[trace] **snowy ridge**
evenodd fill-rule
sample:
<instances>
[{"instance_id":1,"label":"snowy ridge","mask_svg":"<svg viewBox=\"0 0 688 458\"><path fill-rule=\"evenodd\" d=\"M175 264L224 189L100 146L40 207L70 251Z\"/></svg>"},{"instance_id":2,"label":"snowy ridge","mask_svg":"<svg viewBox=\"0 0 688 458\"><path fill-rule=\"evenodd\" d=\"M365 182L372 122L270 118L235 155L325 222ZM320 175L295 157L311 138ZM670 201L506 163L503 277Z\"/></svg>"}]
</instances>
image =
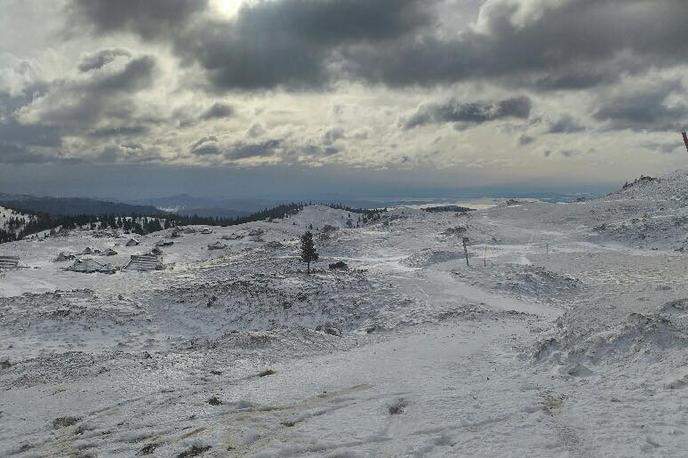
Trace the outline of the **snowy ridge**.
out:
<instances>
[{"instance_id":1,"label":"snowy ridge","mask_svg":"<svg viewBox=\"0 0 688 458\"><path fill-rule=\"evenodd\" d=\"M611 194L610 197L632 200L643 200L659 202L666 202L672 204L684 206L688 205L688 171L683 170L679 170L658 178L654 178L642 176L634 181L627 184L626 187Z\"/></svg>"}]
</instances>

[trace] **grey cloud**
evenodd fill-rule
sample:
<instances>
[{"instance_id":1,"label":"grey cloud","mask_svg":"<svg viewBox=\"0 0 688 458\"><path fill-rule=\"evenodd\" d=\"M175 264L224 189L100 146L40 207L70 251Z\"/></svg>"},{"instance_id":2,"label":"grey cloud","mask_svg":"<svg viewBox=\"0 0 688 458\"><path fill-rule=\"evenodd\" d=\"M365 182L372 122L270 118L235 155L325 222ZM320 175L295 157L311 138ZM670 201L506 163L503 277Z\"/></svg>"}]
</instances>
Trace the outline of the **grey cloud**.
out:
<instances>
[{"instance_id":1,"label":"grey cloud","mask_svg":"<svg viewBox=\"0 0 688 458\"><path fill-rule=\"evenodd\" d=\"M283 86L293 88L321 87L331 81L330 66L335 62L339 48L350 44L383 42L396 39L431 23L431 6L436 0L323 0L319 1L305 0L262 1L242 7L236 19L227 21L211 18L195 21L190 20L193 14L206 7L205 2L183 2L179 0L180 14L159 18L154 13L163 3L166 11L173 8L161 0L152 1L153 6L143 6L149 2L126 1L127 5L115 4L106 0L90 1L72 1L70 9L72 20L84 23L100 34L127 30L146 39L170 38L178 54L188 63L197 62L204 68L213 87L220 90L235 89L261 89ZM170 22L178 25L173 37L169 35Z\"/></svg>"},{"instance_id":2,"label":"grey cloud","mask_svg":"<svg viewBox=\"0 0 688 458\"><path fill-rule=\"evenodd\" d=\"M551 89L577 89L594 86L618 78L627 67L649 69L654 64L674 66L688 57L688 11L683 0L665 0L661 2L649 2L645 0L571 0L550 8L534 7L540 15L520 24L516 19L519 8L528 9L529 1L494 0L486 3L481 17L482 28L467 31L454 40L435 36L426 36L419 40L413 37L375 47L363 46L346 50L345 57L350 66L350 73L366 80L399 86L403 85L447 83L474 78L498 78L521 81L524 75L535 76L536 86L547 86ZM619 60L620 66L608 65L611 60ZM619 24L629 33L619 31Z\"/></svg>"},{"instance_id":3,"label":"grey cloud","mask_svg":"<svg viewBox=\"0 0 688 458\"><path fill-rule=\"evenodd\" d=\"M344 130L340 127L332 127L325 131L323 135L323 143L326 145L331 145L341 138L344 138L345 134Z\"/></svg>"},{"instance_id":4,"label":"grey cloud","mask_svg":"<svg viewBox=\"0 0 688 458\"><path fill-rule=\"evenodd\" d=\"M150 148L140 144L127 143L119 145L109 145L103 148L97 158L100 161L108 163L125 163L134 164L156 162L160 161L161 157L159 149L154 147Z\"/></svg>"},{"instance_id":5,"label":"grey cloud","mask_svg":"<svg viewBox=\"0 0 688 458\"><path fill-rule=\"evenodd\" d=\"M48 83L48 88L43 95L34 99L31 104L23 107L18 111L20 120L24 124L44 124L77 131L96 124L104 118L114 118L129 121L134 117L132 113L134 103L132 99L136 92L149 88L153 85L156 62L152 56L144 55L129 60L122 68L104 73L89 73L78 79L63 79Z\"/></svg>"},{"instance_id":6,"label":"grey cloud","mask_svg":"<svg viewBox=\"0 0 688 458\"><path fill-rule=\"evenodd\" d=\"M190 149L191 154L197 156L222 156L227 159L234 160L245 159L255 157L263 157L273 155L276 149L281 145L281 141L274 139L259 143L250 143L238 142L226 147L221 145L216 136L208 136L200 139L193 144Z\"/></svg>"},{"instance_id":7,"label":"grey cloud","mask_svg":"<svg viewBox=\"0 0 688 458\"><path fill-rule=\"evenodd\" d=\"M146 134L149 129L143 125L132 125L130 126L125 126L111 127L95 129L87 133L88 136L94 138L103 138L119 136L136 136Z\"/></svg>"},{"instance_id":8,"label":"grey cloud","mask_svg":"<svg viewBox=\"0 0 688 458\"><path fill-rule=\"evenodd\" d=\"M328 45L337 45L348 42L375 41L397 38L429 22L427 11L434 2L415 0L327 0L315 1L309 0L283 0L279 2L260 2L251 7L246 7L240 12L239 28L255 31L275 29L286 35L297 37L302 40L313 41Z\"/></svg>"},{"instance_id":9,"label":"grey cloud","mask_svg":"<svg viewBox=\"0 0 688 458\"><path fill-rule=\"evenodd\" d=\"M518 141L519 145L524 146L532 143L536 141L537 140L533 137L524 134L519 137Z\"/></svg>"},{"instance_id":10,"label":"grey cloud","mask_svg":"<svg viewBox=\"0 0 688 458\"><path fill-rule=\"evenodd\" d=\"M653 84L650 88L638 89L632 88L626 93L604 99L592 116L599 121L606 121L611 129L655 130L664 131L683 129L688 121L688 106L684 102L671 104L667 99L674 93L684 95L684 89L680 81L669 81L662 84Z\"/></svg>"},{"instance_id":11,"label":"grey cloud","mask_svg":"<svg viewBox=\"0 0 688 458\"><path fill-rule=\"evenodd\" d=\"M496 102L471 102L465 103L453 99L443 103L422 105L404 124L404 128L410 129L427 124L452 123L479 124L504 118L514 118L527 119L530 114L532 104L529 98L524 96L507 99Z\"/></svg>"},{"instance_id":12,"label":"grey cloud","mask_svg":"<svg viewBox=\"0 0 688 458\"><path fill-rule=\"evenodd\" d=\"M54 127L41 124L25 125L17 123L15 119L11 119L6 122L0 122L0 141L9 144L49 147L56 147L61 145L61 135L60 130Z\"/></svg>"},{"instance_id":13,"label":"grey cloud","mask_svg":"<svg viewBox=\"0 0 688 458\"><path fill-rule=\"evenodd\" d=\"M560 151L560 154L565 157L568 158L581 154L580 153L579 151L567 149L568 150L564 150Z\"/></svg>"},{"instance_id":14,"label":"grey cloud","mask_svg":"<svg viewBox=\"0 0 688 458\"><path fill-rule=\"evenodd\" d=\"M602 65L593 67L587 64L583 69L578 64L568 65L560 69L551 69L544 75L537 75L531 83L534 88L546 91L561 90L580 90L611 83L618 79L620 74L630 71L637 72L641 71L644 67L634 62L606 62Z\"/></svg>"},{"instance_id":15,"label":"grey cloud","mask_svg":"<svg viewBox=\"0 0 688 458\"><path fill-rule=\"evenodd\" d=\"M547 131L548 133L561 134L567 134L579 132L584 131L585 127L582 125L575 119L569 115L564 115L554 121L550 121Z\"/></svg>"},{"instance_id":16,"label":"grey cloud","mask_svg":"<svg viewBox=\"0 0 688 458\"><path fill-rule=\"evenodd\" d=\"M112 62L118 57L131 57L131 54L128 50L120 48L115 48L111 49L104 49L92 54L85 55L82 59L78 66L79 72L86 72L102 68L104 66Z\"/></svg>"},{"instance_id":17,"label":"grey cloud","mask_svg":"<svg viewBox=\"0 0 688 458\"><path fill-rule=\"evenodd\" d=\"M642 146L646 149L652 152L658 152L662 154L669 154L682 153L685 151L684 147L681 143L677 135L677 140L672 142L655 142L651 141L647 142L644 142Z\"/></svg>"},{"instance_id":18,"label":"grey cloud","mask_svg":"<svg viewBox=\"0 0 688 458\"><path fill-rule=\"evenodd\" d=\"M134 33L145 39L151 39L176 33L180 27L184 27L193 16L207 8L207 0L116 0L72 0L66 7L70 20L69 25L71 29L84 25L95 32L102 33L111 33L126 31Z\"/></svg>"},{"instance_id":19,"label":"grey cloud","mask_svg":"<svg viewBox=\"0 0 688 458\"><path fill-rule=\"evenodd\" d=\"M0 162L7 163L31 163L44 162L51 160L49 156L34 152L34 147L48 148L53 147L59 147L62 143L60 132L56 127L41 124L29 125L24 125L18 122L14 115L14 111L29 103L32 97L26 93L15 96L0 92Z\"/></svg>"},{"instance_id":20,"label":"grey cloud","mask_svg":"<svg viewBox=\"0 0 688 458\"><path fill-rule=\"evenodd\" d=\"M218 138L215 136L207 136L203 137L192 144L190 148L190 153L197 156L218 155L222 154L223 152L219 144Z\"/></svg>"},{"instance_id":21,"label":"grey cloud","mask_svg":"<svg viewBox=\"0 0 688 458\"><path fill-rule=\"evenodd\" d=\"M211 106L201 115L201 119L205 120L221 118L227 118L233 116L235 113L234 107L228 104L220 102L216 102Z\"/></svg>"},{"instance_id":22,"label":"grey cloud","mask_svg":"<svg viewBox=\"0 0 688 458\"><path fill-rule=\"evenodd\" d=\"M250 138L255 138L263 135L266 131L264 127L260 124L259 123L255 123L250 126L246 132L246 136Z\"/></svg>"},{"instance_id":23,"label":"grey cloud","mask_svg":"<svg viewBox=\"0 0 688 458\"><path fill-rule=\"evenodd\" d=\"M335 80L346 78L395 86L446 84L470 79L493 78L506 83L528 81L535 88L551 90L587 88L611 82L630 71L637 72L657 66L674 66L688 60L688 11L683 0L666 0L651 2L647 0L572 0L546 5L534 0L491 0L483 3L478 25L457 35L437 28L438 0L295 0L261 1L242 6L236 19L230 21L194 15L208 7L205 1L162 0L113 2L105 0L73 0L69 9L73 21L83 23L99 33L128 31L147 39L167 39L187 64L198 63L205 70L212 89L218 90L271 88L279 86L298 89L322 88Z\"/></svg>"},{"instance_id":24,"label":"grey cloud","mask_svg":"<svg viewBox=\"0 0 688 458\"><path fill-rule=\"evenodd\" d=\"M130 60L122 70L100 78L97 78L83 87L91 88L97 91L110 92L132 92L147 88L152 86L154 72L156 65L156 61L154 57L150 55L144 55Z\"/></svg>"},{"instance_id":25,"label":"grey cloud","mask_svg":"<svg viewBox=\"0 0 688 458\"><path fill-rule=\"evenodd\" d=\"M336 155L341 152L341 149L335 146L324 146L311 144L309 145L304 145L290 149L287 154L294 160L298 159L302 162L307 162L330 156Z\"/></svg>"},{"instance_id":26,"label":"grey cloud","mask_svg":"<svg viewBox=\"0 0 688 458\"><path fill-rule=\"evenodd\" d=\"M275 151L281 144L280 140L275 139L255 144L237 144L228 149L225 153L225 157L235 160L256 157L264 157L273 155Z\"/></svg>"},{"instance_id":27,"label":"grey cloud","mask_svg":"<svg viewBox=\"0 0 688 458\"><path fill-rule=\"evenodd\" d=\"M205 143L196 147L191 151L193 155L198 156L218 156L223 154L224 152L220 145L216 143Z\"/></svg>"},{"instance_id":28,"label":"grey cloud","mask_svg":"<svg viewBox=\"0 0 688 458\"><path fill-rule=\"evenodd\" d=\"M0 140L0 163L9 164L25 164L49 162L51 158L42 154L35 152L23 145L6 142L4 140Z\"/></svg>"}]
</instances>

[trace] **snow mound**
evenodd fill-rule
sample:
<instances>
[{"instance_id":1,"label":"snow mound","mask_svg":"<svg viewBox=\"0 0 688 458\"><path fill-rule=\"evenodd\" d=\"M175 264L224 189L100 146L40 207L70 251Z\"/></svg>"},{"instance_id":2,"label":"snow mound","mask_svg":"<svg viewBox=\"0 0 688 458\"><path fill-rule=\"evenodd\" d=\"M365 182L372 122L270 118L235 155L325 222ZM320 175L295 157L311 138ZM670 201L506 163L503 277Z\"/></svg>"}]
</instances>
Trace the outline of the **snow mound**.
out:
<instances>
[{"instance_id":1,"label":"snow mound","mask_svg":"<svg viewBox=\"0 0 688 458\"><path fill-rule=\"evenodd\" d=\"M539 360L549 360L561 364L562 362L591 364L612 363L623 363L642 360L654 361L665 356L675 350L682 351L688 344L688 298L669 302L659 307L656 312L644 314L636 312L629 313L623 321L609 328L593 333L585 338L578 336L559 321L561 331L558 336L546 338L536 346L535 357Z\"/></svg>"},{"instance_id":2,"label":"snow mound","mask_svg":"<svg viewBox=\"0 0 688 458\"><path fill-rule=\"evenodd\" d=\"M209 244L208 245L208 250L222 250L227 248L227 245L220 242L221 241L216 241L216 242Z\"/></svg>"},{"instance_id":3,"label":"snow mound","mask_svg":"<svg viewBox=\"0 0 688 458\"><path fill-rule=\"evenodd\" d=\"M455 260L458 259L464 259L464 251L454 251L430 249L424 249L411 255L401 262L408 267L419 268L425 268L437 264Z\"/></svg>"},{"instance_id":4,"label":"snow mound","mask_svg":"<svg viewBox=\"0 0 688 458\"><path fill-rule=\"evenodd\" d=\"M306 279L296 279L281 275L271 276L250 274L230 281L214 281L192 287L181 287L161 290L155 293L150 301L165 308L165 319L182 321L191 327L202 327L213 332L246 331L257 331L283 328L304 327L314 329L319 326L336 328L343 331L362 330L370 324L380 322L385 311L405 301L388 287L370 279L364 273L350 271L345 275L314 275Z\"/></svg>"},{"instance_id":5,"label":"snow mound","mask_svg":"<svg viewBox=\"0 0 688 458\"><path fill-rule=\"evenodd\" d=\"M540 296L549 297L559 297L564 294L572 292L578 289L582 283L579 280L570 276L550 271L542 267L525 265L507 275L505 281L497 282L497 288L504 289L522 295L538 297Z\"/></svg>"},{"instance_id":6,"label":"snow mound","mask_svg":"<svg viewBox=\"0 0 688 458\"><path fill-rule=\"evenodd\" d=\"M645 210L640 209L637 215L615 221L608 221L593 228L596 233L619 241L634 243L656 247L669 247L681 251L688 249L688 239L685 232L688 227L688 206L684 207L674 208L659 207Z\"/></svg>"}]
</instances>

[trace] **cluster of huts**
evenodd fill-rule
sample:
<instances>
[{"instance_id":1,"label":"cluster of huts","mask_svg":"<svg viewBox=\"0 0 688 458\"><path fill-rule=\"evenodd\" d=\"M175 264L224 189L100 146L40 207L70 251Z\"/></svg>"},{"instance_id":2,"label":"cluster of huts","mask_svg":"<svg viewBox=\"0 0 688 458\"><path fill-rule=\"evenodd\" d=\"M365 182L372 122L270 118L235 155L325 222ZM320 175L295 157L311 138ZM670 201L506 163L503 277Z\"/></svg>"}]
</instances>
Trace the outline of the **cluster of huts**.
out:
<instances>
[{"instance_id":1,"label":"cluster of huts","mask_svg":"<svg viewBox=\"0 0 688 458\"><path fill-rule=\"evenodd\" d=\"M74 254L61 252L54 258L53 262L59 262L74 261L71 265L64 270L83 273L105 273L112 274L121 268L114 266L110 263L99 260L92 257L82 257L85 256L102 256L104 257L118 255L117 251L111 248L104 250L99 250L88 247L79 253ZM160 243L149 253L137 255L131 255L129 261L120 270L126 270L143 271L160 270L164 268L162 257L162 251L158 246L169 246L174 242L167 242L165 243ZM138 246L141 242L131 237L123 246L129 247Z\"/></svg>"},{"instance_id":2,"label":"cluster of huts","mask_svg":"<svg viewBox=\"0 0 688 458\"><path fill-rule=\"evenodd\" d=\"M19 268L19 257L13 256L0 256L0 270L6 270L15 269Z\"/></svg>"},{"instance_id":3,"label":"cluster of huts","mask_svg":"<svg viewBox=\"0 0 688 458\"><path fill-rule=\"evenodd\" d=\"M58 263L72 261L71 265L64 270L85 273L114 273L118 270L145 271L160 270L164 268L162 248L171 246L175 243L172 239L181 237L185 234L192 234L199 233L205 235L213 234L213 230L207 227L200 229L189 227L176 227L169 232L168 238L158 241L150 252L142 254L131 255L129 260L121 268L98 258L102 258L119 255L113 247L102 250L88 247L77 253L60 252L52 261ZM208 244L208 250L221 250L229 247L222 240L237 240L247 238L252 241L258 242L263 241L264 230L259 228L223 236L222 239ZM0 256L0 270L14 269L19 268L19 258L15 256ZM123 244L127 247L139 246L140 242L136 238L131 238Z\"/></svg>"}]
</instances>

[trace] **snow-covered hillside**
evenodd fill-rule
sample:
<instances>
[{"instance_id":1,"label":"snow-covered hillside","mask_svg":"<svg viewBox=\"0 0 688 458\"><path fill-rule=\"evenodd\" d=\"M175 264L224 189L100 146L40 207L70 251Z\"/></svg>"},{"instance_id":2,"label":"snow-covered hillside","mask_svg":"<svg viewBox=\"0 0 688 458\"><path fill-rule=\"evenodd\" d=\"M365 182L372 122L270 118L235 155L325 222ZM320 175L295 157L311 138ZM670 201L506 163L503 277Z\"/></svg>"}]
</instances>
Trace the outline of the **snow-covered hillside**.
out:
<instances>
[{"instance_id":1,"label":"snow-covered hillside","mask_svg":"<svg viewBox=\"0 0 688 458\"><path fill-rule=\"evenodd\" d=\"M635 180L628 183L620 190L611 194L609 197L628 200L635 200L654 201L661 204L668 203L684 206L688 203L688 171L676 171L665 176L655 178L646 176L642 176Z\"/></svg>"},{"instance_id":2,"label":"snow-covered hillside","mask_svg":"<svg viewBox=\"0 0 688 458\"><path fill-rule=\"evenodd\" d=\"M349 457L408 456L683 456L687 454L685 403L688 399L688 359L685 349L688 326L688 285L681 228L658 217L684 211L685 204L657 209L649 187L643 199L627 190L593 201L562 204L535 202L496 206L469 213L427 212L417 208L394 208L370 218L321 206L307 207L293 217L229 227L190 227L137 237L138 246L125 237L80 230L62 237L2 244L2 253L18 256L27 268L0 273L0 449L14 456L345 456ZM165 269L146 272L119 270L133 256L160 248ZM312 227L320 259L309 277L299 257L299 237ZM55 261L60 254L112 264L115 274L83 273L65 270L74 260ZM467 266L461 238L469 239ZM347 269L327 268L340 260Z\"/></svg>"},{"instance_id":3,"label":"snow-covered hillside","mask_svg":"<svg viewBox=\"0 0 688 458\"><path fill-rule=\"evenodd\" d=\"M10 229L14 231L16 230L20 230L22 226L21 224L10 227L10 222L14 220L22 221L23 220L29 222L32 218L32 216L21 213L14 210L3 207L0 207L0 230L10 231Z\"/></svg>"}]
</instances>

